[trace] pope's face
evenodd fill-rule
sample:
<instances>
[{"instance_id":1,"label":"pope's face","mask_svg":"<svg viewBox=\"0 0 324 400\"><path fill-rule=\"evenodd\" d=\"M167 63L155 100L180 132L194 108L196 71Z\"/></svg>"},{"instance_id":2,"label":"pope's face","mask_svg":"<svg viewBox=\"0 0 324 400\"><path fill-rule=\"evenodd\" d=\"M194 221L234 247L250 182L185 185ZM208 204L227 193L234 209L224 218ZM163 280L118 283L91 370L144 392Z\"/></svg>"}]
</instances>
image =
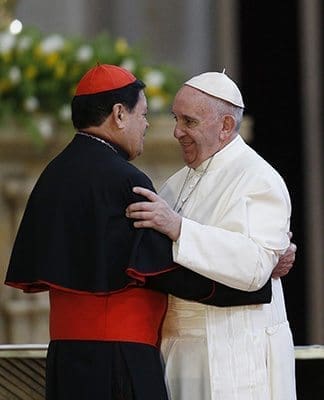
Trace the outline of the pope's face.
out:
<instances>
[{"instance_id":1,"label":"pope's face","mask_svg":"<svg viewBox=\"0 0 324 400\"><path fill-rule=\"evenodd\" d=\"M146 118L147 114L147 101L143 91L139 92L139 99L134 109L130 112L128 112L128 125L126 141L125 146L127 151L129 155L129 159L132 160L138 156L143 153L145 131L149 125Z\"/></svg>"},{"instance_id":2,"label":"pope's face","mask_svg":"<svg viewBox=\"0 0 324 400\"><path fill-rule=\"evenodd\" d=\"M176 125L174 131L174 137L178 140L181 147L184 160L187 165L192 168L196 168L215 153L220 150L222 145L219 138L222 127L222 118L217 115L217 111L215 101L212 97L194 88L184 85L177 93L174 100L172 110L176 121Z\"/></svg>"}]
</instances>

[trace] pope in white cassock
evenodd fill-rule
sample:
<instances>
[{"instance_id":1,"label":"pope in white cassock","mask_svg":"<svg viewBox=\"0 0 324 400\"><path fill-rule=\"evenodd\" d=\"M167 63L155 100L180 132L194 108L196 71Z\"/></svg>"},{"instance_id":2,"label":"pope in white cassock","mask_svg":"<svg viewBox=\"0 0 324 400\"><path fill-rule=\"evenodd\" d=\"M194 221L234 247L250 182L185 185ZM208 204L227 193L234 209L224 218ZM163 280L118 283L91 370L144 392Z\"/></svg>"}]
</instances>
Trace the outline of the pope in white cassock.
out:
<instances>
[{"instance_id":1,"label":"pope in white cassock","mask_svg":"<svg viewBox=\"0 0 324 400\"><path fill-rule=\"evenodd\" d=\"M290 197L283 179L268 163L246 144L238 132L243 115L244 105L238 86L224 73L209 72L192 78L184 84L175 97L172 110L176 123L174 134L181 147L186 166L169 178L161 190L159 196L145 189L135 188L136 193L146 196L151 201L132 204L127 211L129 217L137 219L135 227L151 227L169 236L173 241L173 257L174 261L200 274L231 287L247 291L257 290L268 281L280 255L284 253L290 242L288 236L291 212ZM171 296L163 330L162 352L165 360L166 376L172 400L296 400L294 348L291 331L287 319L283 292L280 279L272 279L272 300L270 304L229 307L215 307L182 300Z\"/></svg>"}]
</instances>

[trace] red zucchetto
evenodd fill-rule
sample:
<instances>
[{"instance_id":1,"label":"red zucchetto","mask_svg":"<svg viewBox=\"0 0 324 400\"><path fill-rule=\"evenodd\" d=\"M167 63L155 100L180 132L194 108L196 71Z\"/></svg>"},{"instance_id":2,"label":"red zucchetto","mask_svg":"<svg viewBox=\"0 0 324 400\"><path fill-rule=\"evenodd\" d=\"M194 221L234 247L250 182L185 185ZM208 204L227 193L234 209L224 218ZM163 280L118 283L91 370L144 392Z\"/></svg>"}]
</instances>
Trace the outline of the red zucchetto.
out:
<instances>
[{"instance_id":1,"label":"red zucchetto","mask_svg":"<svg viewBox=\"0 0 324 400\"><path fill-rule=\"evenodd\" d=\"M96 66L92 68L82 77L77 86L75 96L84 95L89 95L111 90L118 89L126 86L134 82L136 78L132 73L125 69L121 67L114 65L102 64Z\"/></svg>"}]
</instances>

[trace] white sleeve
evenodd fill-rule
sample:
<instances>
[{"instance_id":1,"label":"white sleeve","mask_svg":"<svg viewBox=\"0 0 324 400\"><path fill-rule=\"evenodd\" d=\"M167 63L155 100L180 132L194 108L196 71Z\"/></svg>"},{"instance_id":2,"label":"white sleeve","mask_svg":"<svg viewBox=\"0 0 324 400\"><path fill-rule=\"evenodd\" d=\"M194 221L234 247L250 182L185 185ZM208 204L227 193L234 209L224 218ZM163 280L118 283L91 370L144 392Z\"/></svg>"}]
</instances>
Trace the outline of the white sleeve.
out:
<instances>
[{"instance_id":1,"label":"white sleeve","mask_svg":"<svg viewBox=\"0 0 324 400\"><path fill-rule=\"evenodd\" d=\"M173 257L174 261L196 272L226 285L239 289L249 291L257 290L265 284L278 260L279 255L285 251L289 244L288 236L290 215L290 201L282 190L274 190L268 187L261 190L256 193L251 193L240 196L215 226L201 224L187 218L182 219L181 233L179 239L173 243Z\"/></svg>"}]
</instances>

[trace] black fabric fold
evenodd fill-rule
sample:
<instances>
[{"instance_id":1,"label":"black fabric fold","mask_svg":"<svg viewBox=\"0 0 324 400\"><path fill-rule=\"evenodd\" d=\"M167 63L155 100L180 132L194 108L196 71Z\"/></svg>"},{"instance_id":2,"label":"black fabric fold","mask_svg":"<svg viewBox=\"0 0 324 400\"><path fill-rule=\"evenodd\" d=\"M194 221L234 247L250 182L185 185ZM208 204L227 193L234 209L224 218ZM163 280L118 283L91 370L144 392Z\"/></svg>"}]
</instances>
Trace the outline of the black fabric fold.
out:
<instances>
[{"instance_id":1,"label":"black fabric fold","mask_svg":"<svg viewBox=\"0 0 324 400\"><path fill-rule=\"evenodd\" d=\"M266 304L271 302L272 298L272 288L271 277L265 285L258 290L249 292L229 287L218 282L215 282L214 291L212 295L205 299L200 302L208 305L212 305L220 307L237 306L249 305L258 304Z\"/></svg>"},{"instance_id":2,"label":"black fabric fold","mask_svg":"<svg viewBox=\"0 0 324 400\"><path fill-rule=\"evenodd\" d=\"M182 267L179 267L173 270L167 271L158 275L146 277L145 287L165 293L168 293L180 298L187 300L196 301L208 305L223 307L270 303L272 298L271 279L259 290L249 292L232 288L215 281L213 281L203 276Z\"/></svg>"},{"instance_id":3,"label":"black fabric fold","mask_svg":"<svg viewBox=\"0 0 324 400\"><path fill-rule=\"evenodd\" d=\"M100 399L129 400L167 400L168 396L163 377L163 370L159 350L155 347L139 343L87 341L50 341L47 357L46 376L46 400Z\"/></svg>"},{"instance_id":4,"label":"black fabric fold","mask_svg":"<svg viewBox=\"0 0 324 400\"><path fill-rule=\"evenodd\" d=\"M138 281L142 285L150 289L173 295L186 300L196 301L204 304L222 307L227 306L234 306L256 304L262 304L271 302L272 293L271 286L271 279L261 288L257 291L248 292L232 288L212 280L172 262L172 244L171 240L155 231L146 229L142 229L136 236L130 259L130 266L127 270L128 274Z\"/></svg>"},{"instance_id":5,"label":"black fabric fold","mask_svg":"<svg viewBox=\"0 0 324 400\"><path fill-rule=\"evenodd\" d=\"M138 280L144 282L146 276L154 275L163 273L178 267L178 266L173 263L172 254L172 241L166 236L152 229L137 229L134 240L129 261L128 272L131 276L131 271L135 272L134 276L136 276Z\"/></svg>"}]
</instances>

